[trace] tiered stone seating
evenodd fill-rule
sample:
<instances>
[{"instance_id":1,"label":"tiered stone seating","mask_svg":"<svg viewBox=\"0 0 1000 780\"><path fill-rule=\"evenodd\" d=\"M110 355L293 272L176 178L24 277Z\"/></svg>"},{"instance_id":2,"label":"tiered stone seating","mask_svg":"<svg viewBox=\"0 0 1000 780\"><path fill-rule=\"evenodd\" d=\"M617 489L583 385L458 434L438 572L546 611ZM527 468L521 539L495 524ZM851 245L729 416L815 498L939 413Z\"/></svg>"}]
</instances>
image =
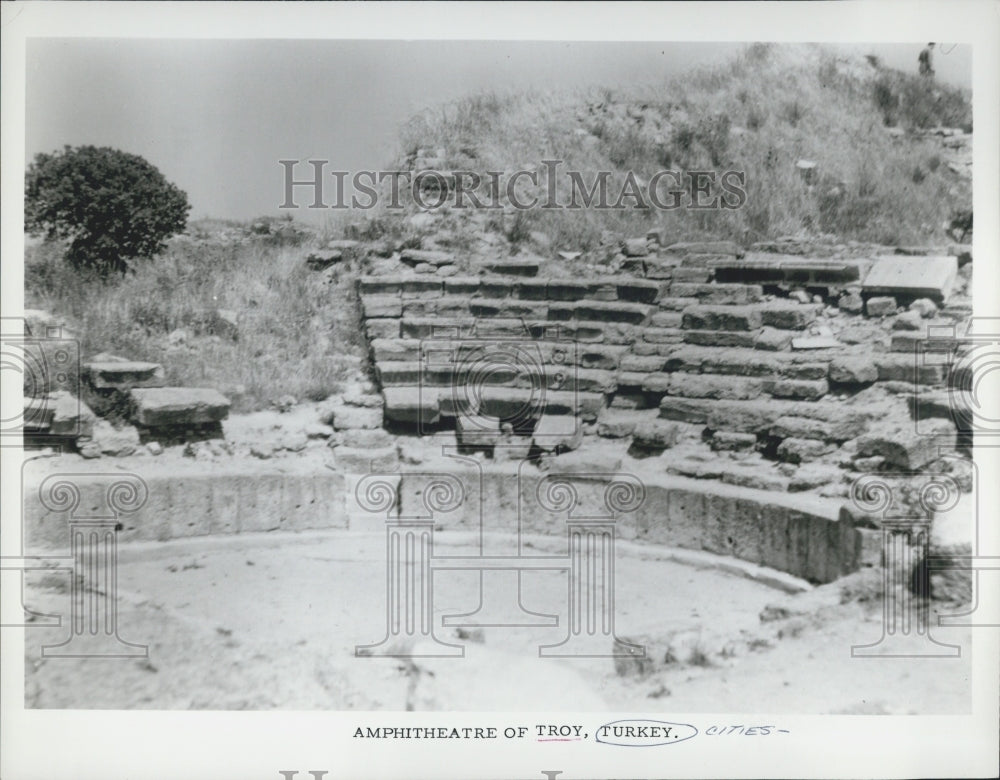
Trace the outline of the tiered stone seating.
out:
<instances>
[{"instance_id":1,"label":"tiered stone seating","mask_svg":"<svg viewBox=\"0 0 1000 780\"><path fill-rule=\"evenodd\" d=\"M634 434L636 423L621 414L657 408L662 419L702 426L717 439L718 449L739 449L764 440L774 456L797 463L828 453L831 446L860 435L865 417L829 397L832 392L852 392L877 382L943 385L946 368L914 361L914 350L928 329L893 331L891 352L880 352L809 333L825 307L807 295L781 297L781 288L857 289L870 264L860 261L816 261L800 257L740 258L724 241L716 245L676 245L657 256L642 257L634 275L592 278L538 278L537 264L508 261L492 263L483 276L412 274L361 277L358 290L374 363L385 397L385 419L391 424L418 425L420 433L455 424L460 438L487 446L502 438L506 419L520 436L531 435L542 419L569 413L584 423L601 422L585 430L614 438ZM684 268L702 270L699 276L681 273Z\"/></svg>"}]
</instances>

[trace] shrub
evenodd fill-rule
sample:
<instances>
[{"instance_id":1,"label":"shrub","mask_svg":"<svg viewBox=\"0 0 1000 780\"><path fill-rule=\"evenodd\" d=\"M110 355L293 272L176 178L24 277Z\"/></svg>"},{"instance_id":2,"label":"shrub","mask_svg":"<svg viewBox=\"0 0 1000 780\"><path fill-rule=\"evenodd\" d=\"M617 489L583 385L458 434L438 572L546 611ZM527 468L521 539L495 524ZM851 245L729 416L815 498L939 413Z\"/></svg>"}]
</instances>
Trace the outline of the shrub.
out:
<instances>
[{"instance_id":1,"label":"shrub","mask_svg":"<svg viewBox=\"0 0 1000 780\"><path fill-rule=\"evenodd\" d=\"M70 241L65 258L76 267L94 269L102 278L113 272L125 273L133 259L156 255L165 248L165 239L184 230L190 208L185 194L142 157L106 147L83 146L75 148L67 146L62 152L37 155L27 170L25 192L25 229L31 234Z\"/></svg>"}]
</instances>

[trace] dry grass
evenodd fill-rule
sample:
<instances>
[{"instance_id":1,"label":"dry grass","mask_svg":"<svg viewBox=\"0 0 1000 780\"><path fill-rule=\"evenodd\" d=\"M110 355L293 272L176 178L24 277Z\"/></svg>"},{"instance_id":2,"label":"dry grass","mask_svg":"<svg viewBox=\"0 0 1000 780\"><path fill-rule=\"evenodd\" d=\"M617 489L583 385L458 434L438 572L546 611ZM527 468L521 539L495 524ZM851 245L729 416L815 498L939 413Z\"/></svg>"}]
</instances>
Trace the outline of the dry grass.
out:
<instances>
[{"instance_id":1,"label":"dry grass","mask_svg":"<svg viewBox=\"0 0 1000 780\"><path fill-rule=\"evenodd\" d=\"M307 249L270 236L252 237L234 223L204 223L195 223L187 236L176 237L162 256L138 265L134 274L104 282L71 269L63 259L61 246L50 244L30 248L26 263L26 306L54 311L69 319L79 333L84 360L100 351L164 364L168 385L215 387L230 395L238 412L264 408L284 394L317 401L336 391L353 355L363 355L354 288L349 279L336 280L307 270L303 261ZM236 339L217 314L219 309L233 311L239 320Z\"/></svg>"}]
</instances>

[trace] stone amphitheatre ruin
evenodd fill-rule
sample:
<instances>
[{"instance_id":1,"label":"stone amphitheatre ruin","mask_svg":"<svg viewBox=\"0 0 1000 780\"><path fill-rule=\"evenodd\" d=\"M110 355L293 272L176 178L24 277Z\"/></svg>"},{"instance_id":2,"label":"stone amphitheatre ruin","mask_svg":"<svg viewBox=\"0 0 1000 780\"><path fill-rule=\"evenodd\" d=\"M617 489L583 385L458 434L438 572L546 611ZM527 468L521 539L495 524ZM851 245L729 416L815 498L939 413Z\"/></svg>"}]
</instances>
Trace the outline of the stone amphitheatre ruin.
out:
<instances>
[{"instance_id":1,"label":"stone amphitheatre ruin","mask_svg":"<svg viewBox=\"0 0 1000 780\"><path fill-rule=\"evenodd\" d=\"M741 575L794 594L868 570L885 571L883 595L898 581L918 601L945 587L947 556L973 553L972 372L969 367L971 247L890 247L780 239L742 248L729 241L678 242L657 229L641 237L609 236L591 253L505 254L481 248L473 257L428 239L418 248L349 234L302 258L316 274L350 280L367 350L367 369L287 446L252 445L249 458L199 457L229 430L228 400L210 389L166 388L159 366L102 355L83 364L84 397L100 414L127 411L139 438L121 449L121 470L135 471L132 503L114 497L105 456L115 451L96 442L90 410L63 395L43 400L32 434L86 456L72 462L76 495L67 505L52 475L66 465L40 458L24 468L24 555L55 555L67 547L67 513L75 545L96 522L110 546L258 532L333 529L376 535L387 559L367 575L384 586L385 639L367 634L347 637L357 656L460 657L474 632L484 627L558 627L559 617L524 606L521 589L538 571L560 572L570 584L562 609L568 620L538 654L615 658L617 674L646 674L673 657L647 624L638 633L614 619L615 546L693 552L695 566L737 567ZM434 608L434 577L446 570L478 574L477 591L442 616ZM904 631L889 620L885 629L917 654L939 651L927 634L926 604ZM128 460L138 447L186 443L187 458ZM435 541L452 533L467 534L459 552L436 553ZM317 443L325 460L302 459ZM117 641L117 627L106 623L106 637Z\"/></svg>"}]
</instances>

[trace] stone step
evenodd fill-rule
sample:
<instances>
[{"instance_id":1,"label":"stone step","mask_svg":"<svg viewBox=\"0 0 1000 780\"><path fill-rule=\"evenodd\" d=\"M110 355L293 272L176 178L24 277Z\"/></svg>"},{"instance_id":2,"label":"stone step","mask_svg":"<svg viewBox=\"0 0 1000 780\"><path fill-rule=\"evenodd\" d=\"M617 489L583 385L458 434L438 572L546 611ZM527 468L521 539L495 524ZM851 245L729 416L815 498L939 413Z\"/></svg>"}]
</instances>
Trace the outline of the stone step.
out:
<instances>
[{"instance_id":1,"label":"stone step","mask_svg":"<svg viewBox=\"0 0 1000 780\"><path fill-rule=\"evenodd\" d=\"M494 387L543 388L547 390L612 393L618 385L613 371L565 366L513 362L486 359L481 360L434 363L430 361L385 361L377 364L378 379L383 388L416 385L442 387L450 386L479 388Z\"/></svg>"},{"instance_id":2,"label":"stone step","mask_svg":"<svg viewBox=\"0 0 1000 780\"><path fill-rule=\"evenodd\" d=\"M134 405L134 409L132 418L134 422L147 428L212 423L227 419L231 401L217 391L209 388L160 387L158 388L135 388L129 392Z\"/></svg>"},{"instance_id":3,"label":"stone step","mask_svg":"<svg viewBox=\"0 0 1000 780\"><path fill-rule=\"evenodd\" d=\"M855 409L846 408L841 404L830 401L802 401L768 398L753 400L707 399L686 398L667 395L660 402L660 416L665 418L706 424L710 429L749 433L769 433L772 427L782 417L801 417L837 424L845 424L849 421L865 426L868 422L868 415Z\"/></svg>"},{"instance_id":4,"label":"stone step","mask_svg":"<svg viewBox=\"0 0 1000 780\"><path fill-rule=\"evenodd\" d=\"M815 360L811 355L796 353L762 353L758 350L745 348L717 348L683 345L672 352L665 363L667 370L697 373L720 374L760 377L779 377L815 380L828 378L829 360Z\"/></svg>"},{"instance_id":5,"label":"stone step","mask_svg":"<svg viewBox=\"0 0 1000 780\"><path fill-rule=\"evenodd\" d=\"M454 263L454 256L446 252L435 250L403 249L400 254L400 260L404 263L411 266L415 266L426 263L434 266L449 265Z\"/></svg>"},{"instance_id":6,"label":"stone step","mask_svg":"<svg viewBox=\"0 0 1000 780\"><path fill-rule=\"evenodd\" d=\"M858 262L848 261L811 260L796 256L778 256L774 257L749 257L739 260L717 260L708 262L714 271L716 281L722 283L746 283L811 286L820 287L840 286L859 281L862 269Z\"/></svg>"},{"instance_id":7,"label":"stone step","mask_svg":"<svg viewBox=\"0 0 1000 780\"><path fill-rule=\"evenodd\" d=\"M669 291L670 297L693 298L700 303L712 305L737 305L757 302L762 299L763 291L759 285L737 284L721 284L689 283L674 281L671 285Z\"/></svg>"},{"instance_id":8,"label":"stone step","mask_svg":"<svg viewBox=\"0 0 1000 780\"><path fill-rule=\"evenodd\" d=\"M682 327L687 330L744 332L757 330L763 325L759 306L748 305L736 306L714 305L699 305L689 307L683 311Z\"/></svg>"}]
</instances>

